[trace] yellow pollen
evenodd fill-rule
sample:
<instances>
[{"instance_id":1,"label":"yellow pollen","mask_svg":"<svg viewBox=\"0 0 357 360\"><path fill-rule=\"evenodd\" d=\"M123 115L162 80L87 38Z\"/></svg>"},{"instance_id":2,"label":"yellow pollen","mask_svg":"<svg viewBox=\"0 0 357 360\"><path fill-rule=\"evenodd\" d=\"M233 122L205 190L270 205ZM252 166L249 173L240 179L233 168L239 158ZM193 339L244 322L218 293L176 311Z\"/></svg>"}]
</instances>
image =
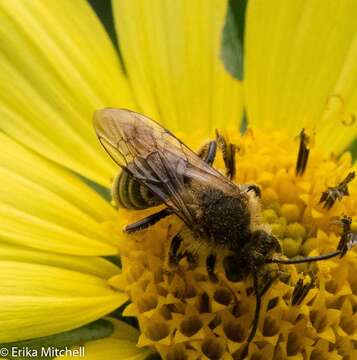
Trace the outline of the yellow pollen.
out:
<instances>
[{"instance_id":1,"label":"yellow pollen","mask_svg":"<svg viewBox=\"0 0 357 360\"><path fill-rule=\"evenodd\" d=\"M288 222L290 222L297 221L300 217L300 211L299 207L295 204L291 204L287 203L288 204L283 204L281 207L281 215L286 218Z\"/></svg>"},{"instance_id":2,"label":"yellow pollen","mask_svg":"<svg viewBox=\"0 0 357 360\"><path fill-rule=\"evenodd\" d=\"M278 218L278 216L274 209L267 209L262 212L262 214L265 222L272 224L276 222Z\"/></svg>"},{"instance_id":3,"label":"yellow pollen","mask_svg":"<svg viewBox=\"0 0 357 360\"><path fill-rule=\"evenodd\" d=\"M298 255L302 241L290 238L285 238L282 240L282 244L283 252L286 256L290 257L294 257Z\"/></svg>"},{"instance_id":4,"label":"yellow pollen","mask_svg":"<svg viewBox=\"0 0 357 360\"><path fill-rule=\"evenodd\" d=\"M304 226L301 223L297 222L293 222L295 223L290 223L287 227L287 236L297 240L303 240L306 234L306 230Z\"/></svg>"},{"instance_id":5,"label":"yellow pollen","mask_svg":"<svg viewBox=\"0 0 357 360\"><path fill-rule=\"evenodd\" d=\"M111 279L111 285L127 292L132 302L124 312L124 316L135 316L138 320L141 333L137 346L149 346L159 353L163 359L238 359L245 346L254 315L255 303L251 278L233 284L226 279L221 262L217 265L218 283L209 281L204 263L204 256L194 270L184 258L174 270L167 266L167 254L171 238L180 229L181 221L175 216L170 216L144 231L129 235L124 234L121 229L126 225L153 213L158 209L135 211L119 209L120 241L119 248L122 264L122 274ZM289 257L325 254L336 249L342 228L336 224L336 220L345 214L352 217L352 231L357 230L357 180L348 185L350 195L337 202L328 210L318 201L330 183L337 184L351 171L351 158L347 153L338 158L320 153L316 146L311 149L306 169L303 175L297 176L295 170L299 142L279 132L266 133L249 130L243 136L229 128L230 140L237 146L236 163L237 173L234 182L241 184L257 184L262 190L262 209L260 221L266 223L281 244L283 256ZM342 259L336 258L316 263L297 265L280 265L278 271L286 275L276 280L263 296L257 333L249 347L248 357L252 359L285 359L289 357L299 359L329 359L350 358L346 354L356 353L357 329L356 301L357 297L357 253L352 249ZM189 137L184 134L175 134L193 149L199 149L205 141L197 134ZM292 294L300 278L302 288L310 288L298 303L292 305ZM219 152L213 166L225 174L222 156Z\"/></svg>"}]
</instances>

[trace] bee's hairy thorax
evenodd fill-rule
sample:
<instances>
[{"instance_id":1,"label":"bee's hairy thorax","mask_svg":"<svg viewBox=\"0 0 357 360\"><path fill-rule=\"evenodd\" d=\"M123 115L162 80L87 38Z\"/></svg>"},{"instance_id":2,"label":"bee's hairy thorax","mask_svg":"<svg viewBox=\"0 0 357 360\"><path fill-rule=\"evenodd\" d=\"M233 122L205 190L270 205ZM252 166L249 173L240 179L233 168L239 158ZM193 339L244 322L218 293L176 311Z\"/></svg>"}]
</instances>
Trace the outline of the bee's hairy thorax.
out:
<instances>
[{"instance_id":1,"label":"bee's hairy thorax","mask_svg":"<svg viewBox=\"0 0 357 360\"><path fill-rule=\"evenodd\" d=\"M236 250L240 248L249 241L251 233L250 226L251 220L249 210L247 206L248 197L241 193L238 196L227 194L220 190L212 187L203 187L195 194L199 205L199 211L197 211L197 230L209 244L214 246L225 247L230 250Z\"/></svg>"}]
</instances>

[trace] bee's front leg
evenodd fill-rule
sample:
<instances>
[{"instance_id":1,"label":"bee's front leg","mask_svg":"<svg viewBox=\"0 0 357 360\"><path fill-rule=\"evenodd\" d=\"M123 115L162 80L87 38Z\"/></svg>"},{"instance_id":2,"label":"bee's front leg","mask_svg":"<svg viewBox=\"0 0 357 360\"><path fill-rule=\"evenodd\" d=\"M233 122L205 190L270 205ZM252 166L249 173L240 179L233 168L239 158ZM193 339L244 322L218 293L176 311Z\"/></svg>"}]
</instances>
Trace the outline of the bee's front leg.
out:
<instances>
[{"instance_id":1,"label":"bee's front leg","mask_svg":"<svg viewBox=\"0 0 357 360\"><path fill-rule=\"evenodd\" d=\"M218 282L218 278L216 272L215 274L215 269L217 258L215 254L211 254L207 256L206 261L206 267L208 275L209 278L211 282L216 283Z\"/></svg>"},{"instance_id":2,"label":"bee's front leg","mask_svg":"<svg viewBox=\"0 0 357 360\"><path fill-rule=\"evenodd\" d=\"M277 269L260 269L261 271L259 272L260 284L259 290L261 298L268 291L276 280L281 279L282 279L288 275L281 271Z\"/></svg>"}]
</instances>

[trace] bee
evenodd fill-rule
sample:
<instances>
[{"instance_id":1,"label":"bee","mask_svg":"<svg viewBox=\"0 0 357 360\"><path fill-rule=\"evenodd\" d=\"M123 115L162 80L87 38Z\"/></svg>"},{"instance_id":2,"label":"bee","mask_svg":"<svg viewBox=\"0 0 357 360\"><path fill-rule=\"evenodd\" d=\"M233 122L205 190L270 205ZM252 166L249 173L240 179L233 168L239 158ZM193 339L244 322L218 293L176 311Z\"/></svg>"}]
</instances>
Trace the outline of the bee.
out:
<instances>
[{"instance_id":1,"label":"bee","mask_svg":"<svg viewBox=\"0 0 357 360\"><path fill-rule=\"evenodd\" d=\"M218 278L216 271L217 256L220 252L225 254L222 263L225 275L228 280L234 282L242 281L251 275L256 299L255 313L247 343L253 339L257 329L262 296L267 289L267 285L259 280L266 278L264 270L270 264L294 264L322 260L340 255L343 250L339 249L334 252L318 256L290 259L283 258L279 242L260 220L260 188L254 184L235 184L212 166L216 153L217 146L230 146L229 150L221 149L226 154L231 153L235 148L220 138L205 145L197 155L169 131L156 122L141 114L125 109L106 108L96 112L94 116L94 126L99 140L109 155L123 169L114 181L113 196L120 205L127 208L138 209L148 208L160 204L167 205L164 209L126 227L125 232L130 233L147 228L165 217L172 215L180 218L183 223L182 230L172 237L168 252L169 265L176 266L183 257L193 263L198 259L194 249L209 248L205 261L208 275L210 281L217 282ZM227 156L226 167L231 166L233 155ZM226 173L232 175L235 169L227 169ZM187 238L195 246L186 246Z\"/></svg>"}]
</instances>

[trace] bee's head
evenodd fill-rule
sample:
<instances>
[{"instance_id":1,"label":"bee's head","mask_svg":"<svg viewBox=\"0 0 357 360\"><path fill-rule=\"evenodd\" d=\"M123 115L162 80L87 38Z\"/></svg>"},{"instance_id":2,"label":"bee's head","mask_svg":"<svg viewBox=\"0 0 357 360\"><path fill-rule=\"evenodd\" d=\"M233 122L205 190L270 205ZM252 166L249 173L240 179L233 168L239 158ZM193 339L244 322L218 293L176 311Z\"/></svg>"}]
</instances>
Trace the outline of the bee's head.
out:
<instances>
[{"instance_id":1,"label":"bee's head","mask_svg":"<svg viewBox=\"0 0 357 360\"><path fill-rule=\"evenodd\" d=\"M251 238L250 243L262 257L266 258L276 253L281 253L282 251L280 244L276 237L264 230L256 230L251 234Z\"/></svg>"},{"instance_id":2,"label":"bee's head","mask_svg":"<svg viewBox=\"0 0 357 360\"><path fill-rule=\"evenodd\" d=\"M236 249L235 253L225 257L223 261L223 265L227 279L233 282L243 281L251 272L254 269L264 264L268 258L270 258L276 253L281 253L281 247L279 242L275 237L264 230L257 230L251 234L250 241L245 244L242 248Z\"/></svg>"}]
</instances>

